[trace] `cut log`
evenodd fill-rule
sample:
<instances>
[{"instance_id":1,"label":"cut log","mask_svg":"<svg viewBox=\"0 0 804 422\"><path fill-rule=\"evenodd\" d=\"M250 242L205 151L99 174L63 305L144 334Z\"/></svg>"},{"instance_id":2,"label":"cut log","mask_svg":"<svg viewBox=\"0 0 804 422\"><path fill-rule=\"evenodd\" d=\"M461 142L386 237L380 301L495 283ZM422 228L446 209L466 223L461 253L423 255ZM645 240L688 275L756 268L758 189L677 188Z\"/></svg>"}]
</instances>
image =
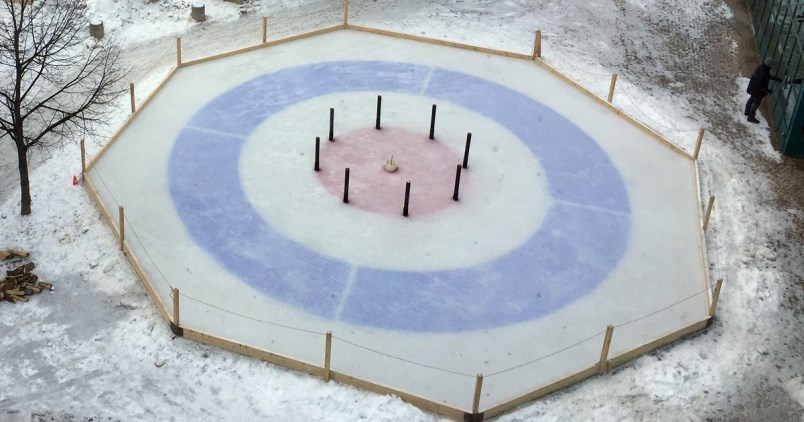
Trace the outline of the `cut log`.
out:
<instances>
[{"instance_id":1,"label":"cut log","mask_svg":"<svg viewBox=\"0 0 804 422\"><path fill-rule=\"evenodd\" d=\"M4 250L0 250L0 260L2 260L10 258L17 256L21 258L27 258L28 256L28 252L22 251L18 249L2 249Z\"/></svg>"},{"instance_id":2,"label":"cut log","mask_svg":"<svg viewBox=\"0 0 804 422\"><path fill-rule=\"evenodd\" d=\"M35 264L34 262L30 262L26 264L13 270L7 271L6 273L7 277L14 277L26 274L33 270L35 268Z\"/></svg>"},{"instance_id":3,"label":"cut log","mask_svg":"<svg viewBox=\"0 0 804 422\"><path fill-rule=\"evenodd\" d=\"M26 251L19 250L13 249L6 249L4 250L0 250L0 260L4 260L10 258L16 257L27 258L30 254Z\"/></svg>"},{"instance_id":4,"label":"cut log","mask_svg":"<svg viewBox=\"0 0 804 422\"><path fill-rule=\"evenodd\" d=\"M35 264L31 262L7 272L8 276L0 281L0 300L5 300L9 302L15 303L19 301L28 302L26 297L40 292L44 289L53 290L52 283L43 282L39 281L39 277L29 271L35 269Z\"/></svg>"}]
</instances>

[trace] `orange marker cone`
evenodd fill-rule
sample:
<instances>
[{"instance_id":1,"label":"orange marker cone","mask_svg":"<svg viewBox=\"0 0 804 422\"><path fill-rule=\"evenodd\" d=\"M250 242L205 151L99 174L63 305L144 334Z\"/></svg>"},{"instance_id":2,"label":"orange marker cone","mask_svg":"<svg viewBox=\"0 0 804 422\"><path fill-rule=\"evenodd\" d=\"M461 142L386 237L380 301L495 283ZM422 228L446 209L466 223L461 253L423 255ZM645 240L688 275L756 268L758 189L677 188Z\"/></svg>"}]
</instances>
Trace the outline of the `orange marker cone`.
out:
<instances>
[{"instance_id":1,"label":"orange marker cone","mask_svg":"<svg viewBox=\"0 0 804 422\"><path fill-rule=\"evenodd\" d=\"M72 184L75 186L77 186L79 183L77 178L78 177L74 175L72 180Z\"/></svg>"}]
</instances>

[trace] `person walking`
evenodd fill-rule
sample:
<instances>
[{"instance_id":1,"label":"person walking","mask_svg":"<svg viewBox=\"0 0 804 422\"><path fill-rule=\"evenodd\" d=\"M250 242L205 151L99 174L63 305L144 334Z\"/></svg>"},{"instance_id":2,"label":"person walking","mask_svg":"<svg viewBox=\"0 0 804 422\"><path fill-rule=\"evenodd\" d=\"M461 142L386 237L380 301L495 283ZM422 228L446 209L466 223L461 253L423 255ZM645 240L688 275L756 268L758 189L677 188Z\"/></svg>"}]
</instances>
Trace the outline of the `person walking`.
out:
<instances>
[{"instance_id":1,"label":"person walking","mask_svg":"<svg viewBox=\"0 0 804 422\"><path fill-rule=\"evenodd\" d=\"M771 69L775 64L775 60L768 56L755 70L751 77L747 88L747 92L750 96L746 104L744 113L747 117L747 121L756 124L760 122L756 118L755 114L761 103L763 98L772 92L769 88L769 84L770 80L782 82L782 79L771 74Z\"/></svg>"}]
</instances>

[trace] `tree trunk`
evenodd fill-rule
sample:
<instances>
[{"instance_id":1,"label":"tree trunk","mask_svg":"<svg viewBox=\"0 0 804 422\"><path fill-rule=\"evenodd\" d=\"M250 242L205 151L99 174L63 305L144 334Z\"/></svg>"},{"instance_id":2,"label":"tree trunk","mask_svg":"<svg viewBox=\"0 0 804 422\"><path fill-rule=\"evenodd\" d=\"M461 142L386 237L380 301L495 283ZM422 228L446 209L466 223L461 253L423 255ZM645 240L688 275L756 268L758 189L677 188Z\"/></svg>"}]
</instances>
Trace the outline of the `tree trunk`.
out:
<instances>
[{"instance_id":1,"label":"tree trunk","mask_svg":"<svg viewBox=\"0 0 804 422\"><path fill-rule=\"evenodd\" d=\"M27 215L31 214L31 202L30 187L28 171L28 166L27 149L23 146L17 145L21 193L21 215Z\"/></svg>"}]
</instances>

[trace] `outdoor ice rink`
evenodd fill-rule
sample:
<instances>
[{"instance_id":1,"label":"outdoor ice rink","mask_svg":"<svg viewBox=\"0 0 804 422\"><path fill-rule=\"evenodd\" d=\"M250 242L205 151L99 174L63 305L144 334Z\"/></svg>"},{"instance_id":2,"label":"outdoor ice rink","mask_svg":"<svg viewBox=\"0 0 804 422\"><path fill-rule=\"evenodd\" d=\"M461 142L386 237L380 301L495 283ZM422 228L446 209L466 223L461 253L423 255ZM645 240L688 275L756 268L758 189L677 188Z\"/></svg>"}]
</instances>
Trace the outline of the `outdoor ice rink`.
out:
<instances>
[{"instance_id":1,"label":"outdoor ice rink","mask_svg":"<svg viewBox=\"0 0 804 422\"><path fill-rule=\"evenodd\" d=\"M641 130L533 62L349 30L343 30L181 68L86 173L106 208L114 215L124 205L127 242L164 302L171 308L171 287L181 291L181 326L320 366L324 359L324 332L334 333L331 369L464 410L471 406L477 373L484 374L481 408L491 407L584 370L598 363L606 325L615 325L609 359L707 319L709 299L695 162ZM468 132L473 133L467 168L462 171L459 201L452 199L456 166L462 162ZM313 171L315 138L321 137L321 172ZM342 202L344 168L350 167L349 204ZM406 180L411 182L410 216L402 216ZM375 129L376 96L382 95L382 130ZM434 140L428 139L432 104L438 105ZM383 171L383 163L392 156L400 168L394 174ZM330 107L335 109L334 142L328 140Z\"/></svg>"}]
</instances>

